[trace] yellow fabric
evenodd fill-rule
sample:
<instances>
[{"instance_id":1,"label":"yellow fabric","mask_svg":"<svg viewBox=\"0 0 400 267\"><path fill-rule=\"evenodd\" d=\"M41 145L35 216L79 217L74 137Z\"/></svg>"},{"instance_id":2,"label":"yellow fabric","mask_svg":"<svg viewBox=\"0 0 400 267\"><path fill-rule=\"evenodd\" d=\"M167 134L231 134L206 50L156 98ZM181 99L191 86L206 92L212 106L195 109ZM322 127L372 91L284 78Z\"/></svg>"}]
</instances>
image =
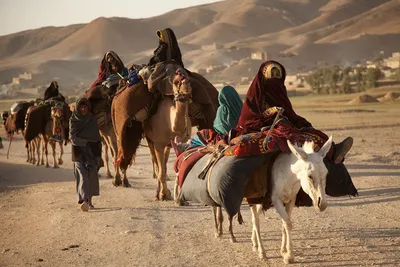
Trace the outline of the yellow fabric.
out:
<instances>
[{"instance_id":1,"label":"yellow fabric","mask_svg":"<svg viewBox=\"0 0 400 267\"><path fill-rule=\"evenodd\" d=\"M269 64L264 68L264 74L265 78L269 79L272 78L282 78L282 69L280 65L273 63ZM272 77L272 69L274 68L278 69L279 72L278 77Z\"/></svg>"}]
</instances>

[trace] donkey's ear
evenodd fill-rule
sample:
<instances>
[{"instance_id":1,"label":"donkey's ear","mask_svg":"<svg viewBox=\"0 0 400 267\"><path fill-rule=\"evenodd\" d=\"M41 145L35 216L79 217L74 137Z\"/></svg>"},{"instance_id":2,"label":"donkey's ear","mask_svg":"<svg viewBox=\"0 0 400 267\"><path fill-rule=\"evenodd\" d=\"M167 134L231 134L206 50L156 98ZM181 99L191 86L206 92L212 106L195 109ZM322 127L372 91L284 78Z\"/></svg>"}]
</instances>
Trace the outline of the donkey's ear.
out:
<instances>
[{"instance_id":1,"label":"donkey's ear","mask_svg":"<svg viewBox=\"0 0 400 267\"><path fill-rule=\"evenodd\" d=\"M319 156L320 155L323 159L329 151L332 145L333 140L332 142L333 137L331 135L328 140L327 140L323 146L318 152Z\"/></svg>"},{"instance_id":2,"label":"donkey's ear","mask_svg":"<svg viewBox=\"0 0 400 267\"><path fill-rule=\"evenodd\" d=\"M303 149L298 147L299 146L294 145L293 146L289 140L287 140L287 143L289 148L294 155L299 159L306 161L308 159L308 155L307 154Z\"/></svg>"}]
</instances>

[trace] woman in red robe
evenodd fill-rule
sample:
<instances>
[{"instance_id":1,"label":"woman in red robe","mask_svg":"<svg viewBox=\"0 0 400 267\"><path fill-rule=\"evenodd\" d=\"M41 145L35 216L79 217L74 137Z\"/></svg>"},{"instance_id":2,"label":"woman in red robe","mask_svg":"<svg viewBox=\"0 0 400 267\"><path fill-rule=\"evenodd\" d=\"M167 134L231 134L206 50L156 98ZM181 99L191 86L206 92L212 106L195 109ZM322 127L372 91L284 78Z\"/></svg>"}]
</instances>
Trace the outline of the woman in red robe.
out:
<instances>
[{"instance_id":1,"label":"woman in red robe","mask_svg":"<svg viewBox=\"0 0 400 267\"><path fill-rule=\"evenodd\" d=\"M313 128L311 123L304 118L296 114L288 97L286 88L284 84L286 76L285 68L277 61L270 60L265 62L260 66L259 70L252 83L247 93L236 129L236 136L248 133L255 132L260 132L261 128L271 126L277 113L271 112L271 108L276 107L280 107L284 109L283 115L291 124L279 125L285 133L289 134L300 131L311 132L318 135L322 139L326 141L329 138L323 133ZM328 159L337 163L342 162L347 152L351 149L353 142L352 137L347 137L345 140L338 144L333 145L331 151L327 156Z\"/></svg>"}]
</instances>

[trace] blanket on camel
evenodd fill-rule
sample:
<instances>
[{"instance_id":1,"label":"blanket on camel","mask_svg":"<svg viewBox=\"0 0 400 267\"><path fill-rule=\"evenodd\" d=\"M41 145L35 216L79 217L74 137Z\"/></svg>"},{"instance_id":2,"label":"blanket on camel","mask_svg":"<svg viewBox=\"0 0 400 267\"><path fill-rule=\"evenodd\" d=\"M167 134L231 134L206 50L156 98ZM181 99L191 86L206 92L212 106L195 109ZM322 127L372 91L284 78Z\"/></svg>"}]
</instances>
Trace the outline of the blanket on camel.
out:
<instances>
[{"instance_id":1,"label":"blanket on camel","mask_svg":"<svg viewBox=\"0 0 400 267\"><path fill-rule=\"evenodd\" d=\"M152 103L153 99L153 95L148 90L146 85L141 81L132 86L123 88L118 91L117 92L112 102L111 114L114 130L117 136L118 150L118 157L117 162L122 168L126 168L131 162L136 152L137 147L138 147L143 136L143 129L142 122L134 119L137 112L148 107L149 103Z\"/></svg>"},{"instance_id":2,"label":"blanket on camel","mask_svg":"<svg viewBox=\"0 0 400 267\"><path fill-rule=\"evenodd\" d=\"M286 140L290 140L294 144L301 146L306 141L313 141L315 146L315 151L318 151L328 139L327 135L320 131L310 127L298 129L294 127L290 122L282 118L273 129L260 132L250 133L233 138L230 142L230 147L225 152L225 156L247 156L264 154L277 151L288 153L291 152L287 144ZM330 154L333 153L333 146L328 153L328 159ZM265 143L264 141L269 136Z\"/></svg>"}]
</instances>

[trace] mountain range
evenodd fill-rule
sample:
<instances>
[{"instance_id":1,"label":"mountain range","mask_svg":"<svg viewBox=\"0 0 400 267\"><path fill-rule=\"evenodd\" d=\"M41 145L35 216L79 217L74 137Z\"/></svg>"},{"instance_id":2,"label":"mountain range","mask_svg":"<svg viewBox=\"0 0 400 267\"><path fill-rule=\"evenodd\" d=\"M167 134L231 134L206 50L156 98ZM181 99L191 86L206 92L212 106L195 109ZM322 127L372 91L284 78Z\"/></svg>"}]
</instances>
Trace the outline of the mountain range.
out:
<instances>
[{"instance_id":1,"label":"mountain range","mask_svg":"<svg viewBox=\"0 0 400 267\"><path fill-rule=\"evenodd\" d=\"M227 0L219 2L175 10L155 17L140 19L133 19L116 17L108 18L100 17L86 24L78 24L61 27L47 27L0 36L0 84L10 82L13 76L26 71L39 74L46 80L57 78L64 81L83 82L88 83L96 78L99 63L105 52L112 50L116 51L127 65L134 63L147 63L158 44L156 30L169 27L176 33L186 67L192 70L223 64L231 66L213 75L212 79L227 80L237 80L243 76L253 77L262 61L249 59L251 52L267 52L268 57L282 62L290 73L314 68L322 63L346 65L376 57L383 51L385 56L400 50L400 0ZM204 45L216 45L219 49L205 49Z\"/></svg>"}]
</instances>

